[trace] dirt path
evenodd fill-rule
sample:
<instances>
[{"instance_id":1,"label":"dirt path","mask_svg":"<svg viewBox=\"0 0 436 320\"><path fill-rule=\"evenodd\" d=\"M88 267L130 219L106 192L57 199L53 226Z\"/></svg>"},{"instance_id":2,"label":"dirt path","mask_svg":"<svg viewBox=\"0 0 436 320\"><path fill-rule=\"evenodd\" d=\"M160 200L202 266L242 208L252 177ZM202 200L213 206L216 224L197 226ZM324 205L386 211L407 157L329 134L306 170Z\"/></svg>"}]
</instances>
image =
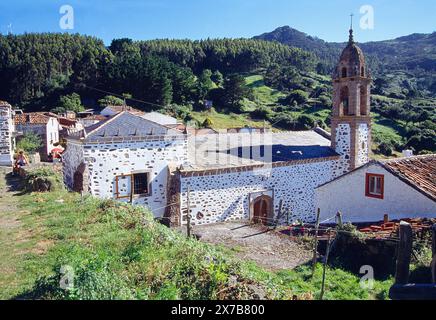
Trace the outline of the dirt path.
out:
<instances>
[{"instance_id":1,"label":"dirt path","mask_svg":"<svg viewBox=\"0 0 436 320\"><path fill-rule=\"evenodd\" d=\"M222 245L236 252L236 256L242 260L251 260L264 267L270 270L275 270L292 269L307 262L311 259L312 253L298 244L292 241L284 235L280 235L273 231L267 231L266 228L251 226L244 222L229 222L225 223L194 227L194 233L200 236L202 241L214 244Z\"/></svg>"},{"instance_id":2,"label":"dirt path","mask_svg":"<svg viewBox=\"0 0 436 320\"><path fill-rule=\"evenodd\" d=\"M22 234L20 217L24 212L18 206L18 197L16 196L20 191L16 190L19 184L19 178L10 177L11 168L0 167L0 299L8 297L8 292L13 292L14 288L19 280L16 268L21 257L19 252L17 252L17 243L21 241L20 236Z\"/></svg>"}]
</instances>

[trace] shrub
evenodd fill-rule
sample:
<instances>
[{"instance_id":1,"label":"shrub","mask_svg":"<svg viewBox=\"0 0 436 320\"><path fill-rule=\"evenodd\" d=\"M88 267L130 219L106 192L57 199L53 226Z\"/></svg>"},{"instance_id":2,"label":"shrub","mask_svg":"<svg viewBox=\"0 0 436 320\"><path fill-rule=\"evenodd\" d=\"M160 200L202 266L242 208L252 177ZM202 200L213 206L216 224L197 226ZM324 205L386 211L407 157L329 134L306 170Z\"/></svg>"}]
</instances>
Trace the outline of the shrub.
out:
<instances>
[{"instance_id":1,"label":"shrub","mask_svg":"<svg viewBox=\"0 0 436 320\"><path fill-rule=\"evenodd\" d=\"M383 142L379 144L377 148L377 152L386 156L392 156L393 152L393 147L390 143L384 142Z\"/></svg>"},{"instance_id":2,"label":"shrub","mask_svg":"<svg viewBox=\"0 0 436 320\"><path fill-rule=\"evenodd\" d=\"M21 138L17 144L17 150L21 150L25 152L26 153L35 153L42 145L42 140L39 136L34 133L30 132L28 132Z\"/></svg>"},{"instance_id":3,"label":"shrub","mask_svg":"<svg viewBox=\"0 0 436 320\"><path fill-rule=\"evenodd\" d=\"M62 177L58 174L54 172L51 168L44 167L42 168L35 169L27 172L24 185L26 191L31 192L49 192L59 190L63 188Z\"/></svg>"}]
</instances>

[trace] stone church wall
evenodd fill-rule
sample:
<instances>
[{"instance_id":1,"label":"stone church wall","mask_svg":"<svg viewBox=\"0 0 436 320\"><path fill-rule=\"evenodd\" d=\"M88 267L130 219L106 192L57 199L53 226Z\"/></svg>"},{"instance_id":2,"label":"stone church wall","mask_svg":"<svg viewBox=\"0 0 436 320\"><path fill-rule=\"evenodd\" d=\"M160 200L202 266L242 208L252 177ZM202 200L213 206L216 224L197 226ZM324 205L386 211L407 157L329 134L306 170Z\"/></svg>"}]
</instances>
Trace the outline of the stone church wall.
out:
<instances>
[{"instance_id":1,"label":"stone church wall","mask_svg":"<svg viewBox=\"0 0 436 320\"><path fill-rule=\"evenodd\" d=\"M153 141L127 142L105 144L86 144L83 146L84 154L84 160L88 167L89 187L91 194L100 198L116 198L116 177L133 173L147 172L150 176L151 196L133 196L132 203L149 207L153 212L156 217L163 217L167 204L168 164L181 165L187 161L187 146L186 139L181 139ZM119 200L129 202L129 198ZM124 188L121 181L119 188Z\"/></svg>"},{"instance_id":2,"label":"stone church wall","mask_svg":"<svg viewBox=\"0 0 436 320\"><path fill-rule=\"evenodd\" d=\"M191 173L181 172L181 206L182 224L186 224L187 210L187 190L190 189L190 199L191 219L192 223L197 225L242 219L248 219L250 211L250 194L273 193L275 220L279 210L280 200L282 200L282 222L286 221L287 214L289 214L289 220L294 221L298 219L309 222L315 221L315 187L334 179L334 170L337 166L337 158L329 160L302 160L286 166L275 166L271 169L259 169L244 171L242 167L227 173L211 174Z\"/></svg>"}]
</instances>

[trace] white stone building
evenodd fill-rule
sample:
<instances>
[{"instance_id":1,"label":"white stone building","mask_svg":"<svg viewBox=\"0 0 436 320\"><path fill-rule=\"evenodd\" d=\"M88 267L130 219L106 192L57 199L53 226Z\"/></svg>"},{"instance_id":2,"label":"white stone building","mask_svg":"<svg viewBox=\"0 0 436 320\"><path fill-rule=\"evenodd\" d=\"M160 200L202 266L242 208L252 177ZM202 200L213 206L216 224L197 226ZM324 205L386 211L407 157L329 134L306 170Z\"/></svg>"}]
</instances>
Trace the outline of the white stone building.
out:
<instances>
[{"instance_id":1,"label":"white stone building","mask_svg":"<svg viewBox=\"0 0 436 320\"><path fill-rule=\"evenodd\" d=\"M383 220L386 213L390 219L415 218L436 218L436 155L410 157L385 161L373 161L321 186L316 189L316 207L321 209L321 220L327 219L335 215L339 210L342 214L344 222L375 222Z\"/></svg>"},{"instance_id":2,"label":"white stone building","mask_svg":"<svg viewBox=\"0 0 436 320\"><path fill-rule=\"evenodd\" d=\"M300 220L313 222L318 205L328 214L337 210L333 204L341 198L349 198L355 192L344 182L360 174L359 167L368 168L371 138L370 97L370 78L362 51L356 45L350 32L350 40L343 52L333 76L334 92L331 135L319 129L313 131L276 133L265 130L231 130L224 132L210 130L192 130L164 117L145 118L144 113L129 107L107 107L103 113L107 119L69 136L64 157L64 180L69 187L77 191L89 192L98 197L116 199L149 207L156 217L163 217L173 225L185 224L189 216L193 224L203 224L240 219L249 219L256 222L270 223ZM421 208L424 214L430 213L435 208L431 206ZM354 173L341 179L336 179L351 171ZM361 201L354 204L360 206L364 205ZM335 196L329 193L330 187ZM340 189L334 188L341 183Z\"/></svg>"},{"instance_id":3,"label":"white stone building","mask_svg":"<svg viewBox=\"0 0 436 320\"><path fill-rule=\"evenodd\" d=\"M124 111L95 125L74 133L67 138L67 148L63 156L65 185L76 191L85 191L102 198L112 198L121 201L144 205L150 208L157 217L163 217L167 203L167 196L169 168L173 166L179 166L187 161L187 144L186 135L180 132L152 122L130 112Z\"/></svg>"},{"instance_id":4,"label":"white stone building","mask_svg":"<svg viewBox=\"0 0 436 320\"><path fill-rule=\"evenodd\" d=\"M13 117L13 111L11 105L4 101L0 101L0 166L11 166L13 162L13 157L14 143L13 134L15 130L14 126Z\"/></svg>"},{"instance_id":5,"label":"white stone building","mask_svg":"<svg viewBox=\"0 0 436 320\"><path fill-rule=\"evenodd\" d=\"M47 161L49 155L54 148L56 143L59 142L59 132L61 127L57 118L57 115L48 113L38 112L31 113L27 113L17 114L14 116L15 130L23 134L29 133L33 133L39 136L42 140L42 145L39 151L42 160Z\"/></svg>"}]
</instances>

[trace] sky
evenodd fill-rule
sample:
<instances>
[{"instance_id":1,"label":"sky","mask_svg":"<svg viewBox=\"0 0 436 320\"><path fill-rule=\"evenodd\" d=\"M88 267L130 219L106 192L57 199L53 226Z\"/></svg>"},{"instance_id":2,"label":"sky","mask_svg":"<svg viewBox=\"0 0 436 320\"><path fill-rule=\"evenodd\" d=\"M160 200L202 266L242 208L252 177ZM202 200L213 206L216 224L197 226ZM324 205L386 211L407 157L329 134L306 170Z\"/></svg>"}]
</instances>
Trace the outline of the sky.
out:
<instances>
[{"instance_id":1,"label":"sky","mask_svg":"<svg viewBox=\"0 0 436 320\"><path fill-rule=\"evenodd\" d=\"M354 14L355 39L360 42L386 40L414 33L430 33L436 31L436 20L434 16L436 9L436 0L212 0L35 0L0 0L0 32L5 35L9 32L16 34L27 32L68 32L92 35L102 39L108 46L113 38L131 38L135 40L144 40L161 38L196 39L232 37L230 38L250 37L274 30L278 27L286 25L327 41L342 42L347 40L350 21L350 13ZM72 30L60 28L60 20L66 14L60 14L60 8L64 5L70 5L74 15L74 26ZM68 20L70 28L72 20Z\"/></svg>"}]
</instances>

